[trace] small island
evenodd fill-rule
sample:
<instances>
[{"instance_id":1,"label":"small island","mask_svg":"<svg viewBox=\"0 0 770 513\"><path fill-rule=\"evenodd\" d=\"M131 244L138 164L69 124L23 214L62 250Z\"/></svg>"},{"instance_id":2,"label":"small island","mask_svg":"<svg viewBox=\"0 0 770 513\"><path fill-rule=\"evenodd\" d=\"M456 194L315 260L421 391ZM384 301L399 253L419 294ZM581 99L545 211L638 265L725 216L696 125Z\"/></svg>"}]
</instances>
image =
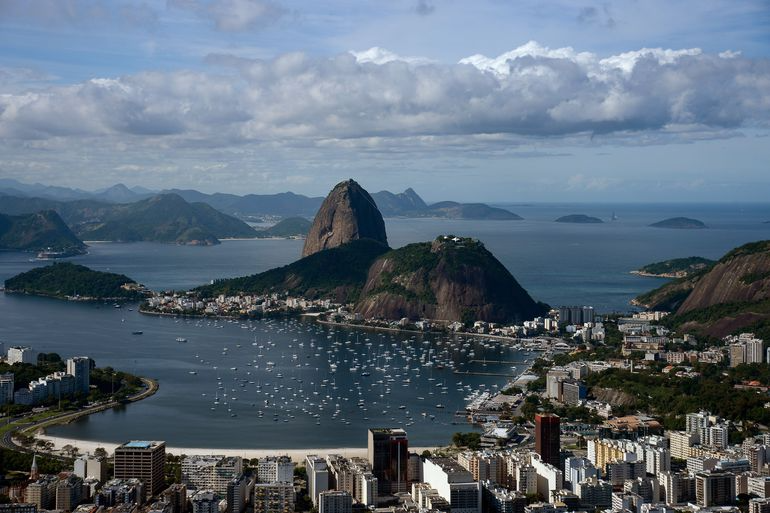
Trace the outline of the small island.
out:
<instances>
[{"instance_id":1,"label":"small island","mask_svg":"<svg viewBox=\"0 0 770 513\"><path fill-rule=\"evenodd\" d=\"M84 301L95 300L139 300L146 296L146 289L125 275L98 271L93 270L85 266L64 262L38 267L26 272L17 275L5 281L5 291L9 293L19 293L64 299Z\"/></svg>"},{"instance_id":2,"label":"small island","mask_svg":"<svg viewBox=\"0 0 770 513\"><path fill-rule=\"evenodd\" d=\"M257 238L301 238L306 236L312 224L309 220L303 217L290 217L282 220L270 227L257 232Z\"/></svg>"},{"instance_id":3,"label":"small island","mask_svg":"<svg viewBox=\"0 0 770 513\"><path fill-rule=\"evenodd\" d=\"M573 215L568 215L557 218L554 222L564 223L587 224L594 224L603 223L603 221L599 218L586 215L582 214L571 214Z\"/></svg>"},{"instance_id":4,"label":"small island","mask_svg":"<svg viewBox=\"0 0 770 513\"><path fill-rule=\"evenodd\" d=\"M704 229L708 227L701 221L695 219L684 217L673 217L675 218L670 218L654 223L648 226L657 228L680 229Z\"/></svg>"},{"instance_id":5,"label":"small island","mask_svg":"<svg viewBox=\"0 0 770 513\"><path fill-rule=\"evenodd\" d=\"M693 256L694 257L680 258L667 260L646 265L630 273L642 276L670 278L683 278L689 276L707 269L714 265L715 261L701 257Z\"/></svg>"}]
</instances>

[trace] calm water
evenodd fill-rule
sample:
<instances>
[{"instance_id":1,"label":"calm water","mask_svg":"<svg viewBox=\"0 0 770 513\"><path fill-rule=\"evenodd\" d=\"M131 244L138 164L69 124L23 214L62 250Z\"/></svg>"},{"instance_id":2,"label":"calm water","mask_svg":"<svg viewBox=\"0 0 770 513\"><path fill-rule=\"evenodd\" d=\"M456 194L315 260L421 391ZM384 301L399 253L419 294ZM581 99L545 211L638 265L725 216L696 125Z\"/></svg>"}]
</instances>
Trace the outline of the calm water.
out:
<instances>
[{"instance_id":1,"label":"calm water","mask_svg":"<svg viewBox=\"0 0 770 513\"><path fill-rule=\"evenodd\" d=\"M468 370L512 374L529 355L494 344L484 348L478 340L463 349L463 342L377 333L329 329L311 322L210 323L143 316L134 311L36 298L1 295L0 300L0 339L9 344L30 344L40 351L92 355L100 366L108 365L160 379L160 392L151 399L56 428L52 433L75 438L119 442L129 438L164 439L177 446L278 448L364 446L367 425L406 425L414 445L442 443L463 426L452 425L454 410L459 409L468 390L504 384L506 376L470 376L419 366L428 356L458 363L469 361L468 352L474 349L476 363L466 363ZM631 275L628 271L657 260L695 255L717 258L738 244L770 237L770 205L694 205L680 208L668 205L506 205L527 219L523 221L386 220L389 240L393 248L446 233L480 238L535 298L553 304L593 304L599 311L627 310L630 298L663 282ZM92 245L89 254L72 260L97 269L123 273L155 289L185 289L217 278L258 272L295 260L303 242L291 240L260 240L256 241L228 241L217 247L185 247L145 243ZM700 219L710 227L706 230L684 231L648 228L648 223L678 215ZM0 253L0 280L40 264L30 261L27 254ZM599 225L580 225L552 223L560 215L582 213L608 219L614 210L620 220ZM189 339L184 345L174 341L179 336ZM133 330L143 330L145 335L131 336Z\"/></svg>"}]
</instances>

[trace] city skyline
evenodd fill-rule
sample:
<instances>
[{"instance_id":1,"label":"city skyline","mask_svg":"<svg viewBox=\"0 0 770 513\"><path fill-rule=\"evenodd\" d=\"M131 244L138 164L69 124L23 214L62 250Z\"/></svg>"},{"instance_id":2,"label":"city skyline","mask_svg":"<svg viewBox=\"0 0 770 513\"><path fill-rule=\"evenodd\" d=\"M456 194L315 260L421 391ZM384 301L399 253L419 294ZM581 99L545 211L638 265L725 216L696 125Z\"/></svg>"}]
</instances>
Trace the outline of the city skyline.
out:
<instances>
[{"instance_id":1,"label":"city skyline","mask_svg":"<svg viewBox=\"0 0 770 513\"><path fill-rule=\"evenodd\" d=\"M477 3L472 11L460 2L429 0L377 3L336 1L324 4L246 0L115 2L74 0L37 5L10 0L0 4L0 92L1 178L90 189L121 183L152 188L194 188L206 192L269 193L288 191L318 196L339 180L352 176L372 190L414 188L429 198L474 201L639 201L640 194L655 201L763 201L770 184L766 175L770 70L767 34L770 15L764 2L680 2L517 2L514 6L492 1Z\"/></svg>"}]
</instances>

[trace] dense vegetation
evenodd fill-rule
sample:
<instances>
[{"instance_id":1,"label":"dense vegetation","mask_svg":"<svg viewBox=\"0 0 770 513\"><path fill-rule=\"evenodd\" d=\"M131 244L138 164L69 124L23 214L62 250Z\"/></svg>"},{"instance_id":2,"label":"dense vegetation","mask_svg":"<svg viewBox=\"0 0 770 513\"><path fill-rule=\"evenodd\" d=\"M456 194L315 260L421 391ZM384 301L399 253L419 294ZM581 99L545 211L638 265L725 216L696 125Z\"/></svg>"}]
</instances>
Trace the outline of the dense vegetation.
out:
<instances>
[{"instance_id":1,"label":"dense vegetation","mask_svg":"<svg viewBox=\"0 0 770 513\"><path fill-rule=\"evenodd\" d=\"M469 432L465 433L459 432L453 433L452 442L455 447L467 448L472 450L476 450L480 448L481 434L477 432Z\"/></svg>"},{"instance_id":2,"label":"dense vegetation","mask_svg":"<svg viewBox=\"0 0 770 513\"><path fill-rule=\"evenodd\" d=\"M138 299L142 297L141 293L134 289L127 290L121 286L125 284L134 284L136 283L125 275L91 270L87 267L67 262L62 262L35 268L15 276L5 281L6 291L62 298L77 295L85 298L102 299Z\"/></svg>"},{"instance_id":3,"label":"dense vegetation","mask_svg":"<svg viewBox=\"0 0 770 513\"><path fill-rule=\"evenodd\" d=\"M712 260L701 257L693 256L694 257L680 258L667 260L646 265L640 268L637 272L654 275L673 275L681 272L681 277L687 276L693 273L702 271L711 267L715 262Z\"/></svg>"},{"instance_id":4,"label":"dense vegetation","mask_svg":"<svg viewBox=\"0 0 770 513\"><path fill-rule=\"evenodd\" d=\"M257 232L257 237L263 238L270 237L288 237L303 236L307 234L312 224L308 219L301 217L290 217L282 220L273 226Z\"/></svg>"},{"instance_id":5,"label":"dense vegetation","mask_svg":"<svg viewBox=\"0 0 770 513\"><path fill-rule=\"evenodd\" d=\"M212 296L220 294L235 295L239 293L259 294L270 293L285 293L311 298L335 297L351 301L356 299L366 280L369 268L374 260L388 250L387 246L369 239L360 239L338 247L318 252L285 266L250 276L216 281L211 285L196 289L202 296Z\"/></svg>"},{"instance_id":6,"label":"dense vegetation","mask_svg":"<svg viewBox=\"0 0 770 513\"><path fill-rule=\"evenodd\" d=\"M8 215L0 214L0 250L18 250L37 251L49 248L53 250L80 253L84 252L85 246L67 226L55 211L48 210L22 215Z\"/></svg>"}]
</instances>

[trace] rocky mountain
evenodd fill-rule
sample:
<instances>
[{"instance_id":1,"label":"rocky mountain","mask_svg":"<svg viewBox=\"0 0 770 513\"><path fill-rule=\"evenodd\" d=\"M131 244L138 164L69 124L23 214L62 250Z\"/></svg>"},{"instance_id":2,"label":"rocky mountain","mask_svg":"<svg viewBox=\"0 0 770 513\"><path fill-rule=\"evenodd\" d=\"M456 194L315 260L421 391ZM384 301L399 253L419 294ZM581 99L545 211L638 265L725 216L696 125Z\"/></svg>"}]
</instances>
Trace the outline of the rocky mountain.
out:
<instances>
[{"instance_id":1,"label":"rocky mountain","mask_svg":"<svg viewBox=\"0 0 770 513\"><path fill-rule=\"evenodd\" d=\"M582 214L571 214L573 215L568 215L557 218L554 222L564 223L587 224L598 224L604 222L599 218L590 216Z\"/></svg>"},{"instance_id":2,"label":"rocky mountain","mask_svg":"<svg viewBox=\"0 0 770 513\"><path fill-rule=\"evenodd\" d=\"M256 237L256 232L244 222L222 213L203 203L189 203L175 194L161 194L134 203L116 204L87 200L80 200L64 202L42 198L24 198L4 196L0 202L0 212L8 214L19 214L44 209L55 210L80 238L90 240L167 242L185 244L217 244L220 238L239 237Z\"/></svg>"},{"instance_id":3,"label":"rocky mountain","mask_svg":"<svg viewBox=\"0 0 770 513\"><path fill-rule=\"evenodd\" d=\"M360 298L355 309L366 318L396 319L406 317L412 319L426 318L454 321L466 321L485 320L491 322L521 321L543 314L546 310L545 305L536 303L501 263L477 240L442 235L432 242L411 244L384 254L372 264Z\"/></svg>"},{"instance_id":4,"label":"rocky mountain","mask_svg":"<svg viewBox=\"0 0 770 513\"><path fill-rule=\"evenodd\" d=\"M670 218L651 224L651 227L659 228L682 229L703 229L708 227L701 221L685 217L673 217L675 218Z\"/></svg>"},{"instance_id":5,"label":"rocky mountain","mask_svg":"<svg viewBox=\"0 0 770 513\"><path fill-rule=\"evenodd\" d=\"M402 216L408 212L418 212L426 210L428 206L420 196L411 188L407 188L403 193L394 193L387 191L380 191L371 195L383 216L387 217Z\"/></svg>"},{"instance_id":6,"label":"rocky mountain","mask_svg":"<svg viewBox=\"0 0 770 513\"><path fill-rule=\"evenodd\" d=\"M65 251L69 253L83 253L86 246L70 229L56 212L52 210L43 210L43 211L15 216L0 214L0 250L16 250L37 251L49 248L56 251Z\"/></svg>"},{"instance_id":7,"label":"rocky mountain","mask_svg":"<svg viewBox=\"0 0 770 513\"><path fill-rule=\"evenodd\" d=\"M340 246L353 240L364 239L371 239L387 246L387 239L384 221L372 197L354 180L350 179L337 184L327 196L321 206L307 235L302 254L305 257L320 251Z\"/></svg>"},{"instance_id":8,"label":"rocky mountain","mask_svg":"<svg viewBox=\"0 0 770 513\"><path fill-rule=\"evenodd\" d=\"M711 267L699 273L669 283L645 296L656 300L667 298L674 313L669 322L673 324L714 336L723 336L736 330L749 328L754 325L770 323L770 241L760 241L742 246L729 252ZM644 297L637 298L641 304Z\"/></svg>"},{"instance_id":9,"label":"rocky mountain","mask_svg":"<svg viewBox=\"0 0 770 513\"><path fill-rule=\"evenodd\" d=\"M366 280L369 268L376 258L389 250L387 246L371 239L358 239L337 247L317 252L285 266L254 275L230 279L217 280L213 284L196 289L204 296L244 293L257 294L274 293L286 293L311 299L328 298L344 303L356 301Z\"/></svg>"}]
</instances>

